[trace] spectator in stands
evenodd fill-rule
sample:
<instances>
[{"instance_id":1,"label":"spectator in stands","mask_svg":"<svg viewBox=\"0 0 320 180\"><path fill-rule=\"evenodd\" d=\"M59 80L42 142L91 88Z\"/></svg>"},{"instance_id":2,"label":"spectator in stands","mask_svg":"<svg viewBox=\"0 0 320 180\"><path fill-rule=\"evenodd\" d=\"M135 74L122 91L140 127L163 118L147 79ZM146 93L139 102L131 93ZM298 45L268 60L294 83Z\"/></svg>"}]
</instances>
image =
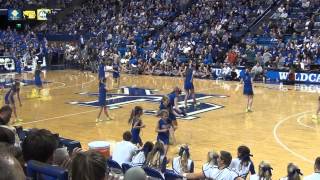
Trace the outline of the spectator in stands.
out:
<instances>
[{"instance_id":1,"label":"spectator in stands","mask_svg":"<svg viewBox=\"0 0 320 180\"><path fill-rule=\"evenodd\" d=\"M12 108L10 106L6 105L4 106L2 106L0 110L0 125L9 125L10 123L10 121L12 113Z\"/></svg>"},{"instance_id":2,"label":"spectator in stands","mask_svg":"<svg viewBox=\"0 0 320 180\"><path fill-rule=\"evenodd\" d=\"M80 152L76 154L72 161L71 170L71 176L73 180L99 180L108 179L109 172L109 168L106 165L106 158L102 155L99 153L95 151L89 151L85 152Z\"/></svg>"},{"instance_id":3,"label":"spectator in stands","mask_svg":"<svg viewBox=\"0 0 320 180\"><path fill-rule=\"evenodd\" d=\"M1 152L0 150L0 180L25 180L26 178L23 170L20 164L15 157L10 154L6 152Z\"/></svg>"},{"instance_id":4,"label":"spectator in stands","mask_svg":"<svg viewBox=\"0 0 320 180\"><path fill-rule=\"evenodd\" d=\"M15 143L15 135L13 131L7 128L3 127L0 126L0 142L3 142L14 145Z\"/></svg>"},{"instance_id":5,"label":"spectator in stands","mask_svg":"<svg viewBox=\"0 0 320 180\"><path fill-rule=\"evenodd\" d=\"M228 168L232 160L232 157L230 153L225 151L220 151L220 154L218 160L217 159L218 165L216 166L209 167L204 171L203 171L200 173L192 173L186 174L188 173L183 174L183 178L184 177L188 179L193 179L206 178L220 180L243 180L235 171L231 170Z\"/></svg>"},{"instance_id":6,"label":"spectator in stands","mask_svg":"<svg viewBox=\"0 0 320 180\"><path fill-rule=\"evenodd\" d=\"M237 54L233 49L231 50L227 53L226 61L224 62L230 63L228 64L235 65L237 62Z\"/></svg>"},{"instance_id":7,"label":"spectator in stands","mask_svg":"<svg viewBox=\"0 0 320 180\"><path fill-rule=\"evenodd\" d=\"M267 180L271 180L272 176L272 170L273 170L271 166L269 166L271 165L267 163L263 161L262 161L259 166L259 169L258 174L253 174L255 175L250 176L250 180L262 180L260 179Z\"/></svg>"},{"instance_id":8,"label":"spectator in stands","mask_svg":"<svg viewBox=\"0 0 320 180\"><path fill-rule=\"evenodd\" d=\"M287 167L287 176L280 179L281 180L299 180L303 179L301 177L301 175L303 175L300 170L295 164L291 163L289 163Z\"/></svg>"},{"instance_id":9,"label":"spectator in stands","mask_svg":"<svg viewBox=\"0 0 320 180\"><path fill-rule=\"evenodd\" d=\"M136 154L133 157L131 163L132 166L143 166L145 163L149 153L152 151L154 144L152 142L148 141L143 145L142 149L138 150Z\"/></svg>"},{"instance_id":10,"label":"spectator in stands","mask_svg":"<svg viewBox=\"0 0 320 180\"><path fill-rule=\"evenodd\" d=\"M310 175L304 177L304 180L316 180L320 179L320 157L317 157L314 164L314 173Z\"/></svg>"},{"instance_id":11,"label":"spectator in stands","mask_svg":"<svg viewBox=\"0 0 320 180\"><path fill-rule=\"evenodd\" d=\"M1 106L0 113L0 126L1 128L5 128L13 133L14 137L14 139L13 143L18 147L20 146L20 140L17 133L16 134L16 130L12 125L11 127L12 121L11 123L12 108L10 106L6 105L2 107ZM9 136L8 138L10 138ZM12 142L11 140L10 142Z\"/></svg>"},{"instance_id":12,"label":"spectator in stands","mask_svg":"<svg viewBox=\"0 0 320 180\"><path fill-rule=\"evenodd\" d=\"M250 149L246 146L239 146L237 152L238 157L232 160L231 164L230 164L229 168L235 170L242 178L246 179L247 175L250 173L251 175L255 174L255 169L253 163L250 158L252 156L250 153Z\"/></svg>"},{"instance_id":13,"label":"spectator in stands","mask_svg":"<svg viewBox=\"0 0 320 180\"><path fill-rule=\"evenodd\" d=\"M222 70L221 71L221 78L224 80L230 80L231 78L231 68L225 63L223 66Z\"/></svg>"},{"instance_id":14,"label":"spectator in stands","mask_svg":"<svg viewBox=\"0 0 320 180\"><path fill-rule=\"evenodd\" d=\"M271 52L270 54L269 50L265 50L265 52L263 54L263 62L260 62L264 64L260 64L264 67L267 63L269 63L272 57Z\"/></svg>"},{"instance_id":15,"label":"spectator in stands","mask_svg":"<svg viewBox=\"0 0 320 180\"><path fill-rule=\"evenodd\" d=\"M130 131L127 131L123 133L123 141L117 143L114 150L112 155L112 159L118 163L120 165L122 165L122 163L127 163L128 165L131 161L134 154L138 149L131 141L132 137Z\"/></svg>"},{"instance_id":16,"label":"spectator in stands","mask_svg":"<svg viewBox=\"0 0 320 180\"><path fill-rule=\"evenodd\" d=\"M54 151L53 156L52 166L53 165L60 166L66 168L67 168L70 158L67 148L68 147L61 147L63 148L58 148Z\"/></svg>"},{"instance_id":17,"label":"spectator in stands","mask_svg":"<svg viewBox=\"0 0 320 180\"><path fill-rule=\"evenodd\" d=\"M193 173L194 171L194 164L193 160L190 159L190 155L189 148L187 145L183 145L182 147L181 145L179 152L179 156L174 158L173 157L172 163L172 167L175 173L178 174L182 175L184 173Z\"/></svg>"},{"instance_id":18,"label":"spectator in stands","mask_svg":"<svg viewBox=\"0 0 320 180\"><path fill-rule=\"evenodd\" d=\"M58 148L58 140L56 135L52 134L49 130L43 129L33 129L28 132L28 133L22 144L22 150L24 159L26 162L30 160L36 160L45 163L52 164L52 160L54 151Z\"/></svg>"},{"instance_id":19,"label":"spectator in stands","mask_svg":"<svg viewBox=\"0 0 320 180\"><path fill-rule=\"evenodd\" d=\"M263 75L263 71L262 67L258 61L257 63L251 70L253 80L257 79L255 78L257 77Z\"/></svg>"},{"instance_id":20,"label":"spectator in stands","mask_svg":"<svg viewBox=\"0 0 320 180\"><path fill-rule=\"evenodd\" d=\"M256 56L254 50L252 46L248 46L246 52L245 51L245 56L244 56L247 62L251 64L254 64Z\"/></svg>"},{"instance_id":21,"label":"spectator in stands","mask_svg":"<svg viewBox=\"0 0 320 180\"><path fill-rule=\"evenodd\" d=\"M142 168L140 167L133 167L128 170L126 172L124 176L124 180L146 180L147 178L146 174Z\"/></svg>"},{"instance_id":22,"label":"spectator in stands","mask_svg":"<svg viewBox=\"0 0 320 180\"><path fill-rule=\"evenodd\" d=\"M11 155L13 156L18 160L22 167L23 167L25 162L24 163L22 152L20 147L17 147L12 144L11 144L4 142L0 142L0 152L6 153Z\"/></svg>"},{"instance_id":23,"label":"spectator in stands","mask_svg":"<svg viewBox=\"0 0 320 180\"><path fill-rule=\"evenodd\" d=\"M164 145L160 142L156 142L153 148L153 149L148 155L145 165L149 167L157 170L162 173L164 173L166 168L166 165L168 161L166 155L165 157L165 152Z\"/></svg>"}]
</instances>

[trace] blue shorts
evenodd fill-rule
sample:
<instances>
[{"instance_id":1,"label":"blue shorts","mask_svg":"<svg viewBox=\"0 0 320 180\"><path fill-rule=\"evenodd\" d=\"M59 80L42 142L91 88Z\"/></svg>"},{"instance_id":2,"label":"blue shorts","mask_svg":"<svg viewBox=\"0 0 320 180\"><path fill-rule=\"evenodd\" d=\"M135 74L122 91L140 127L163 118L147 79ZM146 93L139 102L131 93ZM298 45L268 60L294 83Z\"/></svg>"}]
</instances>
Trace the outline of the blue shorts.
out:
<instances>
[{"instance_id":1,"label":"blue shorts","mask_svg":"<svg viewBox=\"0 0 320 180\"><path fill-rule=\"evenodd\" d=\"M163 137L157 136L157 141L159 141L163 143L165 145L169 145L169 137L165 138L167 137Z\"/></svg>"},{"instance_id":2,"label":"blue shorts","mask_svg":"<svg viewBox=\"0 0 320 180\"><path fill-rule=\"evenodd\" d=\"M120 73L116 72L113 72L113 78L119 78L120 77Z\"/></svg>"},{"instance_id":3,"label":"blue shorts","mask_svg":"<svg viewBox=\"0 0 320 180\"><path fill-rule=\"evenodd\" d=\"M42 86L42 82L40 78L35 78L35 84L37 87L41 87Z\"/></svg>"},{"instance_id":4,"label":"blue shorts","mask_svg":"<svg viewBox=\"0 0 320 180\"><path fill-rule=\"evenodd\" d=\"M107 105L106 100L106 98L99 98L99 106L102 106L100 107L105 106Z\"/></svg>"},{"instance_id":5,"label":"blue shorts","mask_svg":"<svg viewBox=\"0 0 320 180\"><path fill-rule=\"evenodd\" d=\"M184 89L187 90L193 90L194 88L194 87L193 83L189 82L191 83L185 83L184 85Z\"/></svg>"},{"instance_id":6,"label":"blue shorts","mask_svg":"<svg viewBox=\"0 0 320 180\"><path fill-rule=\"evenodd\" d=\"M6 105L10 105L9 96L9 95L8 93L5 97L5 103ZM13 104L15 104L14 98L13 95L10 99Z\"/></svg>"},{"instance_id":7,"label":"blue shorts","mask_svg":"<svg viewBox=\"0 0 320 180\"><path fill-rule=\"evenodd\" d=\"M253 91L252 86L248 86L246 87L245 85L243 93L245 95L254 95Z\"/></svg>"},{"instance_id":8,"label":"blue shorts","mask_svg":"<svg viewBox=\"0 0 320 180\"><path fill-rule=\"evenodd\" d=\"M138 135L139 136L134 136L133 134L131 142L134 144L142 144L142 141L140 136Z\"/></svg>"}]
</instances>

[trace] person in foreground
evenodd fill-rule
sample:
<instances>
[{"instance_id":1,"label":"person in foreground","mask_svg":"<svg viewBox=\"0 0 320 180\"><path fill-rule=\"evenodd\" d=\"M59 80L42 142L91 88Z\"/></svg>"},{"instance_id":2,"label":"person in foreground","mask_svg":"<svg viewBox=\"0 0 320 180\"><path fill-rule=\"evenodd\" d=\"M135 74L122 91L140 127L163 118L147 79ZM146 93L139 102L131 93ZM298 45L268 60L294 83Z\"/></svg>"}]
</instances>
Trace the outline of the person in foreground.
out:
<instances>
[{"instance_id":1,"label":"person in foreground","mask_svg":"<svg viewBox=\"0 0 320 180\"><path fill-rule=\"evenodd\" d=\"M320 156L316 158L314 165L314 173L313 173L310 175L304 177L304 180L319 180L320 178Z\"/></svg>"},{"instance_id":2,"label":"person in foreground","mask_svg":"<svg viewBox=\"0 0 320 180\"><path fill-rule=\"evenodd\" d=\"M250 176L250 180L271 180L272 178L272 172L273 168L270 166L271 165L263 161L259 164L259 169L258 174L255 174Z\"/></svg>"},{"instance_id":3,"label":"person in foreground","mask_svg":"<svg viewBox=\"0 0 320 180\"><path fill-rule=\"evenodd\" d=\"M220 154L218 160L217 159L218 166L210 166L212 167L205 169L207 170L202 170L202 172L198 173L184 173L183 176L184 178L191 179L197 179L202 178L220 180L243 180L243 178L239 176L240 175L236 172L228 168L232 160L232 157L230 153L226 151L220 151Z\"/></svg>"}]
</instances>

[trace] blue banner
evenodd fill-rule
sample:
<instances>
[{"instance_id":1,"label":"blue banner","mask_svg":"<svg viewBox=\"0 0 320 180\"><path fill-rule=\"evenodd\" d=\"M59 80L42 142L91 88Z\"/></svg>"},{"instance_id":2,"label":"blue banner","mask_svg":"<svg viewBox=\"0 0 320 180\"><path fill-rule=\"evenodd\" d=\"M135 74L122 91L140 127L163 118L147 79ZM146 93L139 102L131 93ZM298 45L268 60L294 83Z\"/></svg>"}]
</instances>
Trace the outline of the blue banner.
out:
<instances>
[{"instance_id":1,"label":"blue banner","mask_svg":"<svg viewBox=\"0 0 320 180\"><path fill-rule=\"evenodd\" d=\"M296 72L295 75L295 82L306 83L320 83L320 71L319 73L311 72ZM282 81L286 81L288 78L289 71L272 70L268 70L265 75L267 81L275 81L277 82ZM218 77L221 76L222 69L220 68L213 68L213 72L212 72L214 77ZM241 77L245 70L246 69L241 68L237 68L236 71L238 77Z\"/></svg>"}]
</instances>

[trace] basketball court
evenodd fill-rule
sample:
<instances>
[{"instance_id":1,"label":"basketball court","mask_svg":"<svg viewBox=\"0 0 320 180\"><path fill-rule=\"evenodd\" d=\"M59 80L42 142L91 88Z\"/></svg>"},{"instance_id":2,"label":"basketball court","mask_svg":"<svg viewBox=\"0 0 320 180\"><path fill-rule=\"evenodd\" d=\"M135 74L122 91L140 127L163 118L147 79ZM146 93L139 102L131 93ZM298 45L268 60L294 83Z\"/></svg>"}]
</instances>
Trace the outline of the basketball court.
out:
<instances>
[{"instance_id":1,"label":"basketball court","mask_svg":"<svg viewBox=\"0 0 320 180\"><path fill-rule=\"evenodd\" d=\"M255 83L254 94L253 113L245 113L246 99L242 94L242 86L237 82L230 82L211 80L204 80L196 79L194 83L197 95L197 99L200 104L197 108L190 108L187 117L178 120L179 125L176 134L177 144L169 147L169 157L173 157L177 153L179 144L189 144L192 158L195 162L196 170L199 171L205 162L208 150L228 150L236 157L236 150L239 145L244 144L250 147L257 170L259 161L264 160L270 162L274 170L274 180L286 175L286 167L289 162L297 164L305 175L312 173L314 158L319 156L320 138L320 127L312 121L311 116L316 112L318 95L316 87L310 86L284 86ZM111 121L95 122L98 111L96 104L98 88L97 74L69 70L67 71L50 71L46 73L44 97L40 98L32 98L32 85L22 86L21 93L23 107L18 107L18 113L24 121L21 125L25 128L45 128L57 133L64 137L80 141L85 150L89 142L96 140L105 140L113 143L122 139L122 133L131 128L128 121L132 108L137 105L142 106L146 112L142 118L147 127L142 130L141 137L144 142L157 140L155 129L158 119L154 114L158 109L160 96L171 92L174 86L183 87L183 78L173 77L141 76L121 75L121 88L117 90L111 90L107 101L110 106L111 114L115 119ZM24 75L24 79L33 79L32 75ZM108 90L111 86L111 79L108 79ZM2 105L4 94L1 99Z\"/></svg>"}]
</instances>

